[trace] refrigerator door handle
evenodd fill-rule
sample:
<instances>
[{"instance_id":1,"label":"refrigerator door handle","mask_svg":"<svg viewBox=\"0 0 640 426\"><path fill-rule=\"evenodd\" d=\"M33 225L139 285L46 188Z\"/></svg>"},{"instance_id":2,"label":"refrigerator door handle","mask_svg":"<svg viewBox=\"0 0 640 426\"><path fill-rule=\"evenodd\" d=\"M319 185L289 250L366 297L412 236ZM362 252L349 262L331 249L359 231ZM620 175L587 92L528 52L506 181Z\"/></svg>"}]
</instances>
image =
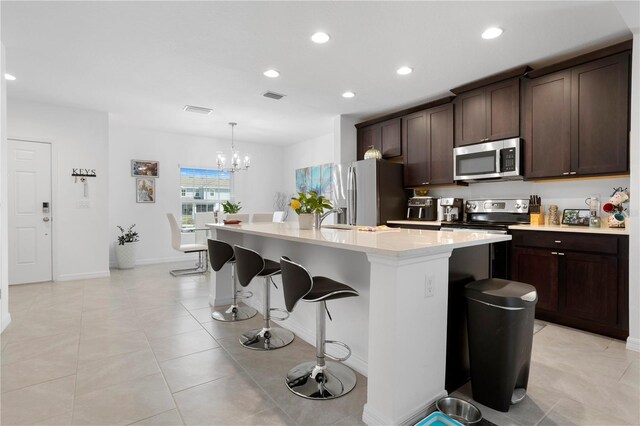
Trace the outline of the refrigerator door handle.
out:
<instances>
[{"instance_id":1,"label":"refrigerator door handle","mask_svg":"<svg viewBox=\"0 0 640 426\"><path fill-rule=\"evenodd\" d=\"M348 173L347 187L348 199L347 211L348 217L348 225L355 225L356 223L357 212L356 191L356 178L355 169L353 166L349 166Z\"/></svg>"}]
</instances>

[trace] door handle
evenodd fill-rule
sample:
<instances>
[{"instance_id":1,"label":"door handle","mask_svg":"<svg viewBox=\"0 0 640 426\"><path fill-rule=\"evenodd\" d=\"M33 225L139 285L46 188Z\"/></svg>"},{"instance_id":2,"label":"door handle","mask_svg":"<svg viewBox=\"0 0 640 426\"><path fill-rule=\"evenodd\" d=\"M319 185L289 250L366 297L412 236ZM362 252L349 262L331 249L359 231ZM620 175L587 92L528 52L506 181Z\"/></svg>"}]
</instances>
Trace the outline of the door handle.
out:
<instances>
[{"instance_id":1,"label":"door handle","mask_svg":"<svg viewBox=\"0 0 640 426\"><path fill-rule=\"evenodd\" d=\"M49 222L50 220L50 218L48 217L43 217L43 221L45 222Z\"/></svg>"}]
</instances>

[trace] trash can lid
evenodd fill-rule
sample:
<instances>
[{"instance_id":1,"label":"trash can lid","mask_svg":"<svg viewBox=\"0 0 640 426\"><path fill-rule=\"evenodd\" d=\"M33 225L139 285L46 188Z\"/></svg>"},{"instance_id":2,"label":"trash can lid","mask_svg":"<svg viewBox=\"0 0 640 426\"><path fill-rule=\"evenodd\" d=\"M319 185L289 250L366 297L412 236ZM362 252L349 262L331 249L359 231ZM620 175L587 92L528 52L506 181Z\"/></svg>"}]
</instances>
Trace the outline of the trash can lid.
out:
<instances>
[{"instance_id":1,"label":"trash can lid","mask_svg":"<svg viewBox=\"0 0 640 426\"><path fill-rule=\"evenodd\" d=\"M537 293L534 286L522 282L493 278L475 281L466 285L464 293L467 298L492 304L500 307L515 308L534 307L537 301Z\"/></svg>"}]
</instances>

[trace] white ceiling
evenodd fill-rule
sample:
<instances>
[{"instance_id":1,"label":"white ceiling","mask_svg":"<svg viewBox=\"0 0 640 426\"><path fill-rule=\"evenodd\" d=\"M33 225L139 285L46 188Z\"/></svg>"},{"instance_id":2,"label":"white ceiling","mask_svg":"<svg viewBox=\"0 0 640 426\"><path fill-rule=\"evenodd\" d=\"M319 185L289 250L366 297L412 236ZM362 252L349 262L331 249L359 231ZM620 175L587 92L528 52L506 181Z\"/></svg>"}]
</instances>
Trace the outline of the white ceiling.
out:
<instances>
[{"instance_id":1,"label":"white ceiling","mask_svg":"<svg viewBox=\"0 0 640 426\"><path fill-rule=\"evenodd\" d=\"M397 1L375 2L49 2L1 1L2 41L6 48L7 70L18 79L9 83L8 96L109 112L114 123L181 133L229 138L228 121L237 121L236 136L237 141L290 144L332 132L332 117L343 114L363 119L445 96L450 88L522 64L537 65L561 56L590 50L632 36L613 2L401 2ZM483 30L493 24L505 29L503 36L490 42L479 38ZM325 30L333 37L326 45L315 45L308 37L317 30ZM185 104L214 108L210 117L182 112ZM268 89L288 96L277 102L261 96ZM410 76L398 76L394 70L403 64L415 68ZM268 79L261 74L270 67L282 72L278 79ZM347 89L357 93L354 99L343 99L340 94Z\"/></svg>"}]
</instances>

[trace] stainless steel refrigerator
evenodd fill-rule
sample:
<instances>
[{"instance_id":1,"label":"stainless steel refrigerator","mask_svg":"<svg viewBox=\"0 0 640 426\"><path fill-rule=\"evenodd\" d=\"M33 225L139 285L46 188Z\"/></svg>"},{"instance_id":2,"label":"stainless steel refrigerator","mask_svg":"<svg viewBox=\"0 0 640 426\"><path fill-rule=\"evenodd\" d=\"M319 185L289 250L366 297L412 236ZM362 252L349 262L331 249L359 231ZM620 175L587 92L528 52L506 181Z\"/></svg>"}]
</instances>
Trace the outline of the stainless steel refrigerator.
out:
<instances>
[{"instance_id":1,"label":"stainless steel refrigerator","mask_svg":"<svg viewBox=\"0 0 640 426\"><path fill-rule=\"evenodd\" d=\"M350 163L337 165L334 169L334 204L338 207L346 208L346 223L350 225L365 226L374 226L384 224L389 220L404 219L407 205L407 197L403 185L403 165L382 160L369 159Z\"/></svg>"}]
</instances>

